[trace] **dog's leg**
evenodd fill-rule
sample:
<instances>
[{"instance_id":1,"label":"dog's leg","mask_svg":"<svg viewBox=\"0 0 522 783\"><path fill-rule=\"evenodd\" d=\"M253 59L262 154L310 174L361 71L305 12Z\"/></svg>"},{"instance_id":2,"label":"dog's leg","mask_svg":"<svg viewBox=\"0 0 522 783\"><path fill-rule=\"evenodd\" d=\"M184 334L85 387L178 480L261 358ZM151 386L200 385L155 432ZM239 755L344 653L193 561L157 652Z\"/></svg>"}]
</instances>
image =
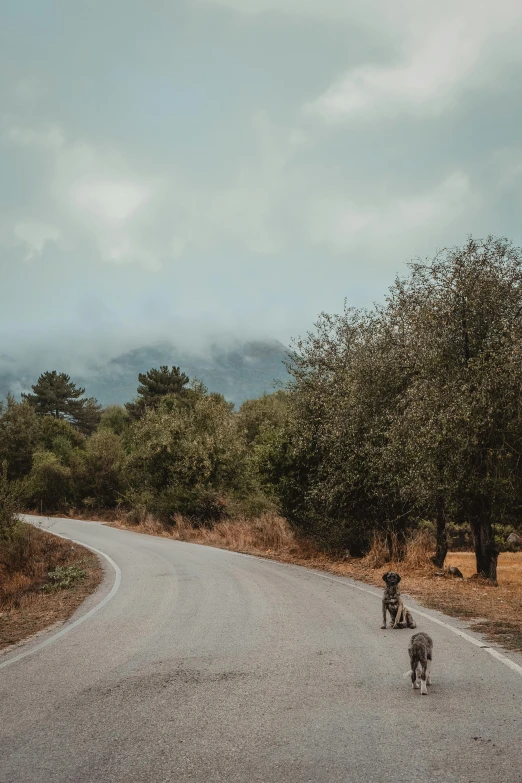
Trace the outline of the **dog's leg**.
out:
<instances>
[{"instance_id":1,"label":"dog's leg","mask_svg":"<svg viewBox=\"0 0 522 783\"><path fill-rule=\"evenodd\" d=\"M404 612L404 606L401 598L399 596L398 603L398 607L393 626L393 628L397 628L398 624L402 621L402 616Z\"/></svg>"},{"instance_id":2,"label":"dog's leg","mask_svg":"<svg viewBox=\"0 0 522 783\"><path fill-rule=\"evenodd\" d=\"M383 624L380 629L386 629L387 623L387 609L385 599L383 599L382 604Z\"/></svg>"},{"instance_id":3,"label":"dog's leg","mask_svg":"<svg viewBox=\"0 0 522 783\"><path fill-rule=\"evenodd\" d=\"M432 660L428 659L427 663L426 672L426 684L431 687L431 670Z\"/></svg>"},{"instance_id":4,"label":"dog's leg","mask_svg":"<svg viewBox=\"0 0 522 783\"><path fill-rule=\"evenodd\" d=\"M426 680L427 676L427 662L426 660L422 662L421 681L421 695L427 695L427 684Z\"/></svg>"},{"instance_id":5,"label":"dog's leg","mask_svg":"<svg viewBox=\"0 0 522 783\"><path fill-rule=\"evenodd\" d=\"M409 628L414 629L417 627L410 612L405 607L405 617L406 623Z\"/></svg>"}]
</instances>

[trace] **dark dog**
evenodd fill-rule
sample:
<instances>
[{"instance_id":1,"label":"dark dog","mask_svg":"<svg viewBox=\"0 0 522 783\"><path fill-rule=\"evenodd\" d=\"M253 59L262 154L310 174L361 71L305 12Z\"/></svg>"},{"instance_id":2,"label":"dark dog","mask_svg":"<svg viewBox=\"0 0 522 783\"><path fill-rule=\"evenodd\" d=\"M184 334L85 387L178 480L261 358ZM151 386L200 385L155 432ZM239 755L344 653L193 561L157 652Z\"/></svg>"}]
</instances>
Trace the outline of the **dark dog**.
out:
<instances>
[{"instance_id":1,"label":"dark dog","mask_svg":"<svg viewBox=\"0 0 522 783\"><path fill-rule=\"evenodd\" d=\"M421 632L413 635L408 649L411 668L409 674L410 674L413 688L419 688L419 673L420 675L420 681L421 695L427 695L427 685L431 685L431 670L433 646L432 639L425 633Z\"/></svg>"},{"instance_id":2,"label":"dark dog","mask_svg":"<svg viewBox=\"0 0 522 783\"><path fill-rule=\"evenodd\" d=\"M400 575L395 572L386 572L382 577L386 584L382 604L383 622L382 629L386 629L387 625L387 612L389 612L391 619L391 624L393 628L403 628L407 626L412 629L416 628L416 625L409 610L404 606L398 586L401 579Z\"/></svg>"}]
</instances>

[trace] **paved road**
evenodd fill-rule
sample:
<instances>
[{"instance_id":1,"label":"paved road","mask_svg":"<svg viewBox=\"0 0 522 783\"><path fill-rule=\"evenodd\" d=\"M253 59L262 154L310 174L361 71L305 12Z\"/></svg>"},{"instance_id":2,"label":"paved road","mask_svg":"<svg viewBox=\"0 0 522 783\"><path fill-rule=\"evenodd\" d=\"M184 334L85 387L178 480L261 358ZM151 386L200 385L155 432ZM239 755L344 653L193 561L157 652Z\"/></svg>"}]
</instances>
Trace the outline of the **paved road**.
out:
<instances>
[{"instance_id":1,"label":"paved road","mask_svg":"<svg viewBox=\"0 0 522 783\"><path fill-rule=\"evenodd\" d=\"M101 610L50 645L0 670L0 783L185 783L305 783L393 783L522 781L522 676L447 630L421 618L418 626L434 636L434 683L428 697L421 697L402 676L408 667L408 631L382 631L378 598L350 587L349 580L330 580L308 570L205 547L144 536L95 524L63 520L53 524L52 530L103 550L121 567L121 588ZM101 595L111 590L114 574L110 568ZM100 600L99 592L83 610Z\"/></svg>"}]
</instances>

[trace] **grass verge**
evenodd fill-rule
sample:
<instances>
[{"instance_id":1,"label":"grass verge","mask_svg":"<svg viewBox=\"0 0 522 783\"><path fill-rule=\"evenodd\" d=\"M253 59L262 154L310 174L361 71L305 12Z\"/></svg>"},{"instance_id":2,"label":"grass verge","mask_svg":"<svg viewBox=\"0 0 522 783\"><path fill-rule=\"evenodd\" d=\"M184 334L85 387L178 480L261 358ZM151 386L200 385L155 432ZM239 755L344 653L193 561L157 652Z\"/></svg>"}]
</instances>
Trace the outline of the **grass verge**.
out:
<instances>
[{"instance_id":1,"label":"grass verge","mask_svg":"<svg viewBox=\"0 0 522 783\"><path fill-rule=\"evenodd\" d=\"M0 649L4 649L68 618L89 594L93 592L101 581L103 572L96 555L83 547L52 535L32 526L21 523L18 530L14 550L12 545L8 550L5 544L0 545Z\"/></svg>"}]
</instances>

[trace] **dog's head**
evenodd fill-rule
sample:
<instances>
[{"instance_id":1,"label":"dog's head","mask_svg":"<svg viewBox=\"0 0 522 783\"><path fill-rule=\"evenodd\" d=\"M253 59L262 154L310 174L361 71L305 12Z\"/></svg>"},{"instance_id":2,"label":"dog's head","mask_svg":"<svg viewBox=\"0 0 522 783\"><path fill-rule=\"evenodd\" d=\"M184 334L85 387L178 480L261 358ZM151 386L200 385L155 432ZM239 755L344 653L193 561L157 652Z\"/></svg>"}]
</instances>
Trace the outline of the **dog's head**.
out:
<instances>
[{"instance_id":1,"label":"dog's head","mask_svg":"<svg viewBox=\"0 0 522 783\"><path fill-rule=\"evenodd\" d=\"M390 571L383 574L382 578L388 586L393 586L398 585L401 580L400 576L397 572Z\"/></svg>"}]
</instances>

